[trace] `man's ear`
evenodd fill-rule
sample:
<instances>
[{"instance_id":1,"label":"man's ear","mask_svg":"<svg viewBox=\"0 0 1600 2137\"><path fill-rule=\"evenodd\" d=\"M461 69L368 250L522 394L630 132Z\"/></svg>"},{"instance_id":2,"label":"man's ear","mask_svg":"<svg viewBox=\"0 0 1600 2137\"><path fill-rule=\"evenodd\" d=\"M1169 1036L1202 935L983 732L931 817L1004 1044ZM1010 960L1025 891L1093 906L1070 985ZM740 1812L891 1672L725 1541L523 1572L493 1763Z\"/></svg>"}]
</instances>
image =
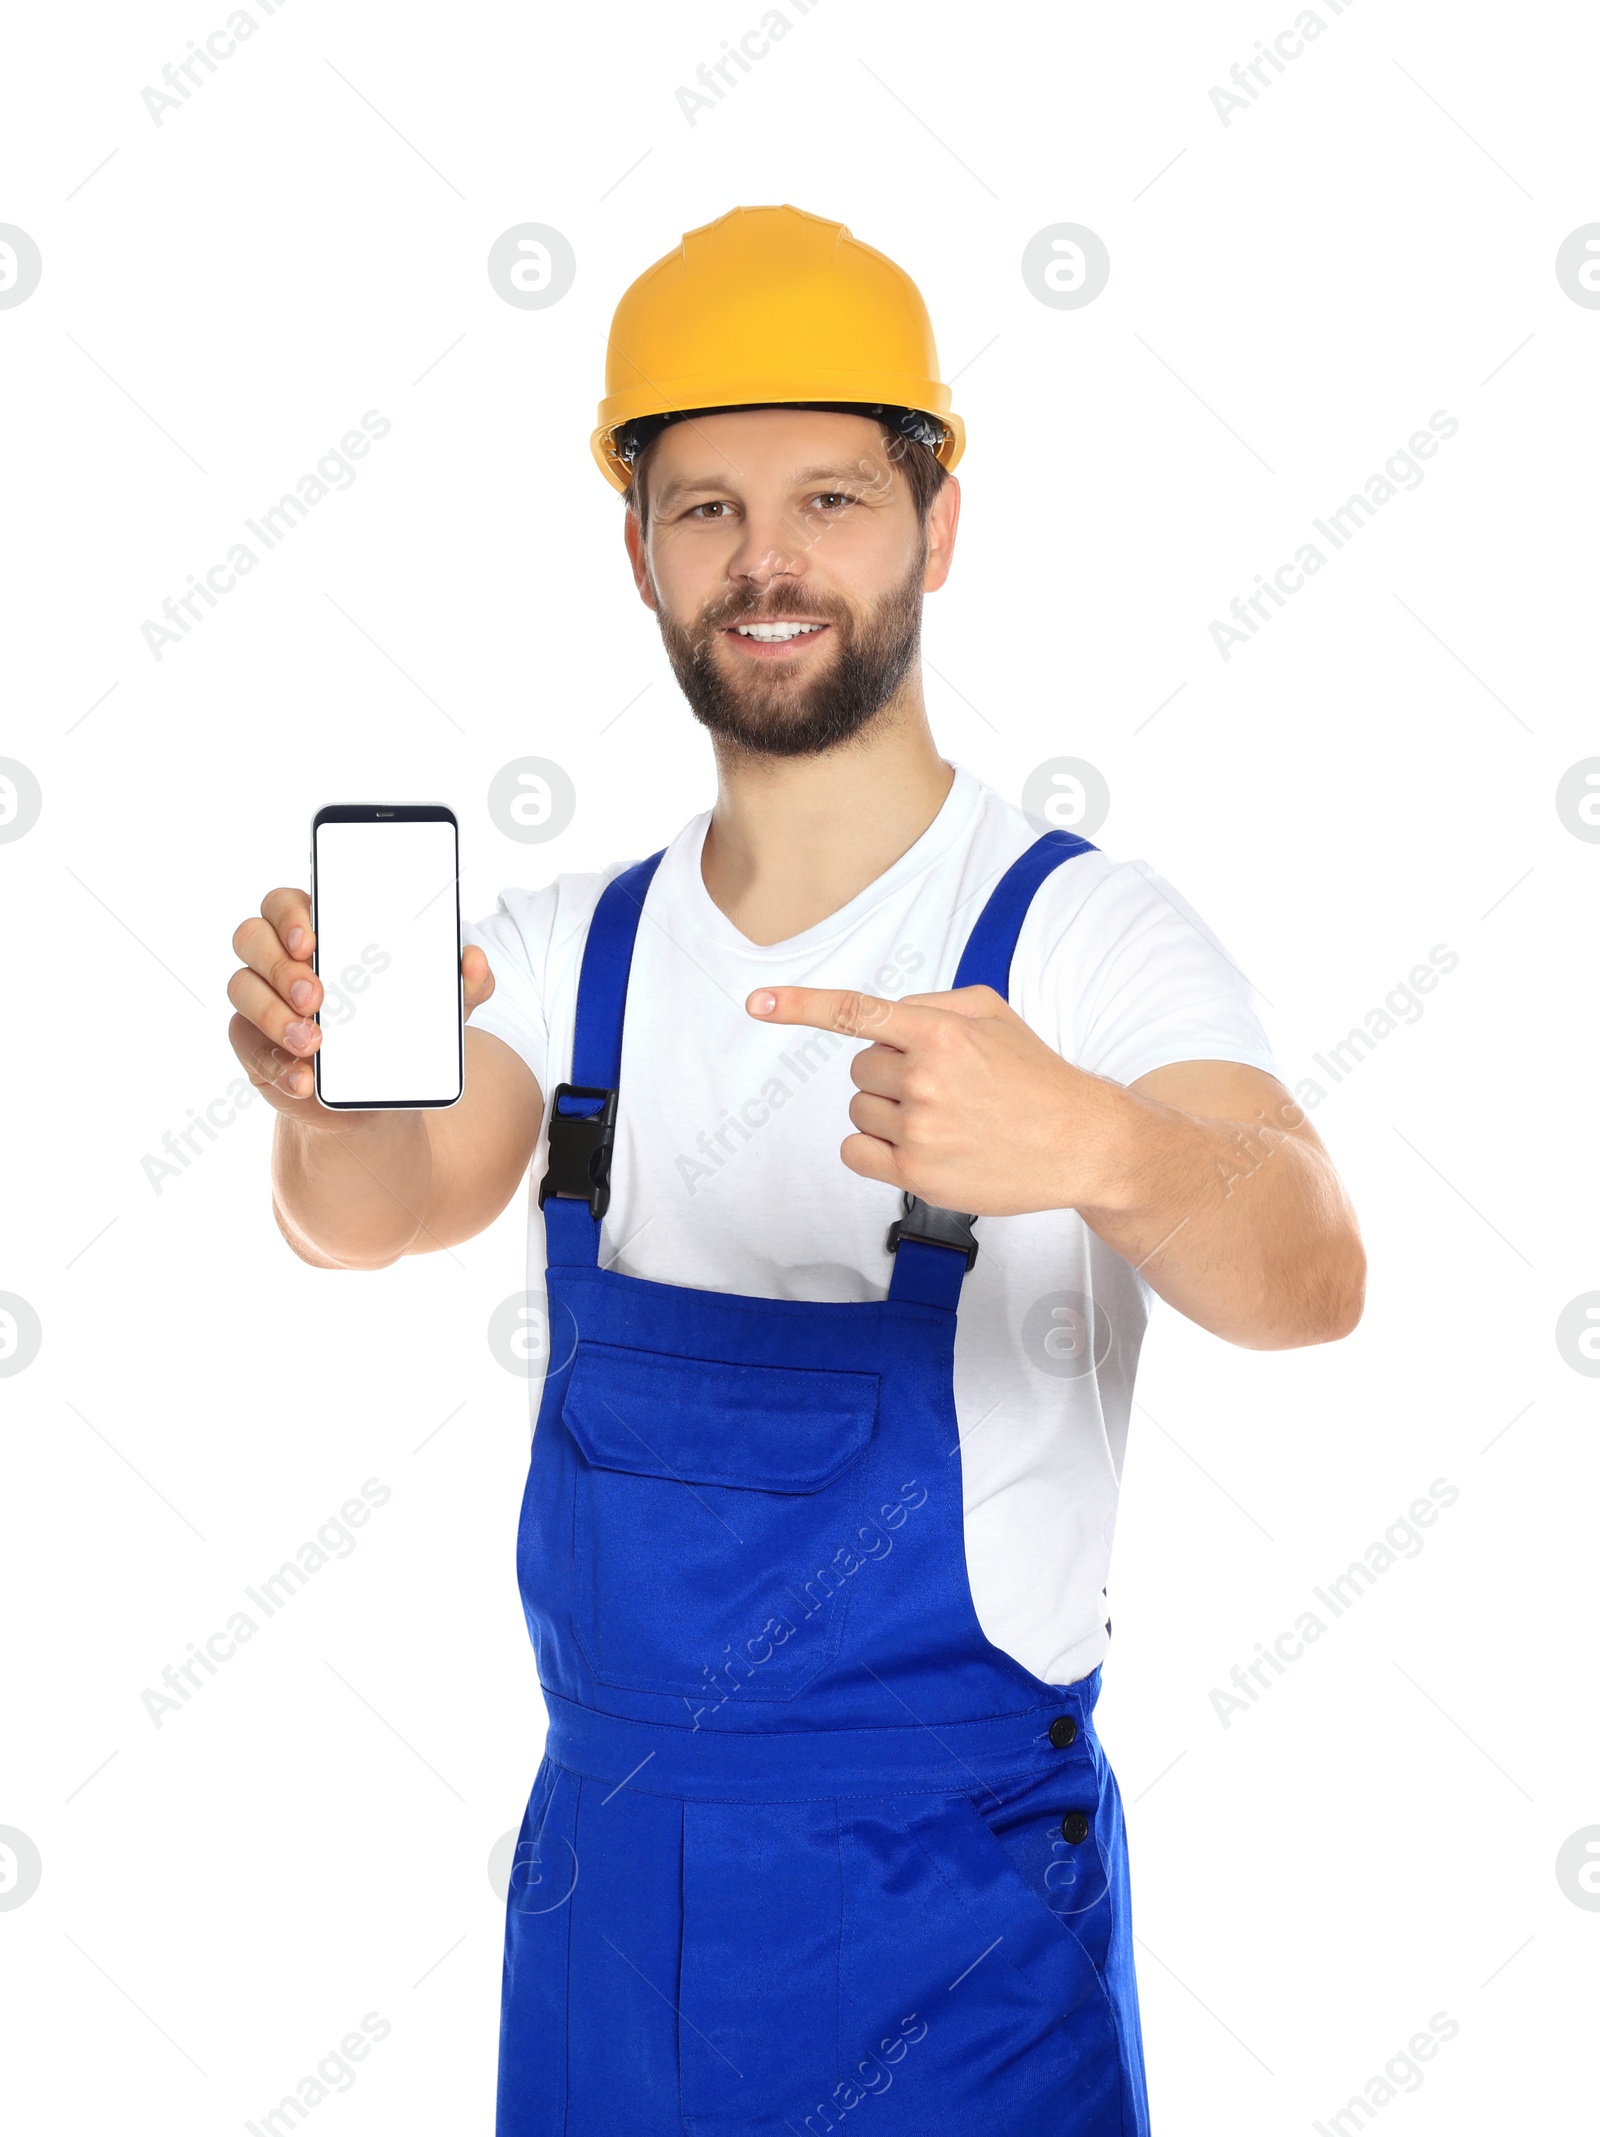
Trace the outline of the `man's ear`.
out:
<instances>
[{"instance_id":1,"label":"man's ear","mask_svg":"<svg viewBox=\"0 0 1600 2137\"><path fill-rule=\"evenodd\" d=\"M658 604L650 574L645 542L638 516L632 509L625 511L624 540L637 589L644 604L653 611L657 610Z\"/></svg>"},{"instance_id":2,"label":"man's ear","mask_svg":"<svg viewBox=\"0 0 1600 2137\"><path fill-rule=\"evenodd\" d=\"M947 476L931 503L926 530L927 556L923 582L924 592L937 591L946 582L951 568L960 507L960 486L955 476Z\"/></svg>"}]
</instances>

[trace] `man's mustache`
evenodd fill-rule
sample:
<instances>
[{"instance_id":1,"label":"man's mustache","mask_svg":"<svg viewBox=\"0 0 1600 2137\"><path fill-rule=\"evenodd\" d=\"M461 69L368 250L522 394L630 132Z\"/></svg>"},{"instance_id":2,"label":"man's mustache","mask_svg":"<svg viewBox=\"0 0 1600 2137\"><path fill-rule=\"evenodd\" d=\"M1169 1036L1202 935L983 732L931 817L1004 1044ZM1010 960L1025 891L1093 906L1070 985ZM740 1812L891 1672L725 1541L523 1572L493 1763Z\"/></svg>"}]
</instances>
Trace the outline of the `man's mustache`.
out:
<instances>
[{"instance_id":1,"label":"man's mustache","mask_svg":"<svg viewBox=\"0 0 1600 2137\"><path fill-rule=\"evenodd\" d=\"M797 618L811 620L819 619L834 624L846 619L835 605L806 600L798 594L791 597L763 602L747 601L731 604L724 603L703 615L702 628L707 632L714 632L742 622L776 622Z\"/></svg>"}]
</instances>

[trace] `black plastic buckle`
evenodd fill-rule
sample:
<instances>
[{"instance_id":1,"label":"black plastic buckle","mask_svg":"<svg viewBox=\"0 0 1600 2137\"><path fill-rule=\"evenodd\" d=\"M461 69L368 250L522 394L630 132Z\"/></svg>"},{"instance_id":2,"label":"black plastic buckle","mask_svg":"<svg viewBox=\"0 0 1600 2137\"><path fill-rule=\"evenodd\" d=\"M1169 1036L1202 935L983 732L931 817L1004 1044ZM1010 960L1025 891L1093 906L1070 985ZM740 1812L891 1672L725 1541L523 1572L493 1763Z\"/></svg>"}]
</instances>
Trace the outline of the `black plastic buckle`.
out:
<instances>
[{"instance_id":1,"label":"black plastic buckle","mask_svg":"<svg viewBox=\"0 0 1600 2137\"><path fill-rule=\"evenodd\" d=\"M977 1214L964 1214L929 1204L907 1191L903 1195L903 1216L888 1228L887 1249L892 1255L903 1238L955 1249L964 1253L967 1271L972 1270L978 1255L978 1246L972 1231Z\"/></svg>"},{"instance_id":2,"label":"black plastic buckle","mask_svg":"<svg viewBox=\"0 0 1600 2137\"><path fill-rule=\"evenodd\" d=\"M555 1089L549 1126L549 1164L538 1185L538 1204L542 1209L549 1195L586 1200L596 1221L604 1216L609 1200L609 1175L618 1100L617 1090L561 1083ZM599 1109L583 1115L561 1113L562 1098L602 1100Z\"/></svg>"}]
</instances>

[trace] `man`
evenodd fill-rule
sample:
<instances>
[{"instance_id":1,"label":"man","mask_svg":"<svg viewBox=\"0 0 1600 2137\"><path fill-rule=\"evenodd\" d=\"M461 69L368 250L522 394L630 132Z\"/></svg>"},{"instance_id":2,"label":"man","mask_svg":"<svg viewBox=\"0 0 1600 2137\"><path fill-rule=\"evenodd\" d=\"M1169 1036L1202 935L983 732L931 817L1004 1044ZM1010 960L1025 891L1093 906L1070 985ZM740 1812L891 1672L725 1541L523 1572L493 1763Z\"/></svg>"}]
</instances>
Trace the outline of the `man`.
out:
<instances>
[{"instance_id":1,"label":"man","mask_svg":"<svg viewBox=\"0 0 1600 2137\"><path fill-rule=\"evenodd\" d=\"M330 1115L310 1096L317 1002L306 894L279 889L236 935L234 1046L278 1111L273 1202L290 1246L316 1266L372 1269L470 1237L502 1211L548 1130L529 1250L547 1285L549 1348L518 1543L519 1573L549 1714L547 1745L520 1834L506 1927L498 2137L762 2137L860 2127L890 2137L1141 2137L1148 2129L1120 1795L1092 1724L1108 1630L1104 1588L1136 1359L1152 1291L1225 1340L1267 1349L1339 1339L1360 1319L1365 1267L1356 1222L1322 1145L1281 1084L1242 979L1192 910L1153 872L1030 821L933 745L918 664L920 602L952 569L962 437L916 287L842 227L787 207L738 210L687 236L618 306L594 452L625 504L632 573L717 762L717 802L649 860L506 894L465 953L468 1089L453 1111Z\"/></svg>"}]
</instances>

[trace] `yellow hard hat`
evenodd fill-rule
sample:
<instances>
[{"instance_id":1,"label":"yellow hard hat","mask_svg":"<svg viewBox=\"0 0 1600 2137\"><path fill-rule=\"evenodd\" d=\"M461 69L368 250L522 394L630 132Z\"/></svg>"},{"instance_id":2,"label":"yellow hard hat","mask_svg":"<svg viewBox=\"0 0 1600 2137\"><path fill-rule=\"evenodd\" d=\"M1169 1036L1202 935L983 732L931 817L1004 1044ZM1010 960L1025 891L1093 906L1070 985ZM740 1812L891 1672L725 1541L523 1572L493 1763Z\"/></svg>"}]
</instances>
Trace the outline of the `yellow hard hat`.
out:
<instances>
[{"instance_id":1,"label":"yellow hard hat","mask_svg":"<svg viewBox=\"0 0 1600 2137\"><path fill-rule=\"evenodd\" d=\"M737 208L684 236L679 246L644 272L623 294L607 342L606 389L591 442L596 461L616 490L626 490L637 439L618 441L618 431L640 418L780 403L844 405L883 415L889 427L923 439L948 471L958 463L965 445L965 425L950 407L950 388L938 381L938 359L928 312L917 287L901 268L836 223L787 205Z\"/></svg>"}]
</instances>

